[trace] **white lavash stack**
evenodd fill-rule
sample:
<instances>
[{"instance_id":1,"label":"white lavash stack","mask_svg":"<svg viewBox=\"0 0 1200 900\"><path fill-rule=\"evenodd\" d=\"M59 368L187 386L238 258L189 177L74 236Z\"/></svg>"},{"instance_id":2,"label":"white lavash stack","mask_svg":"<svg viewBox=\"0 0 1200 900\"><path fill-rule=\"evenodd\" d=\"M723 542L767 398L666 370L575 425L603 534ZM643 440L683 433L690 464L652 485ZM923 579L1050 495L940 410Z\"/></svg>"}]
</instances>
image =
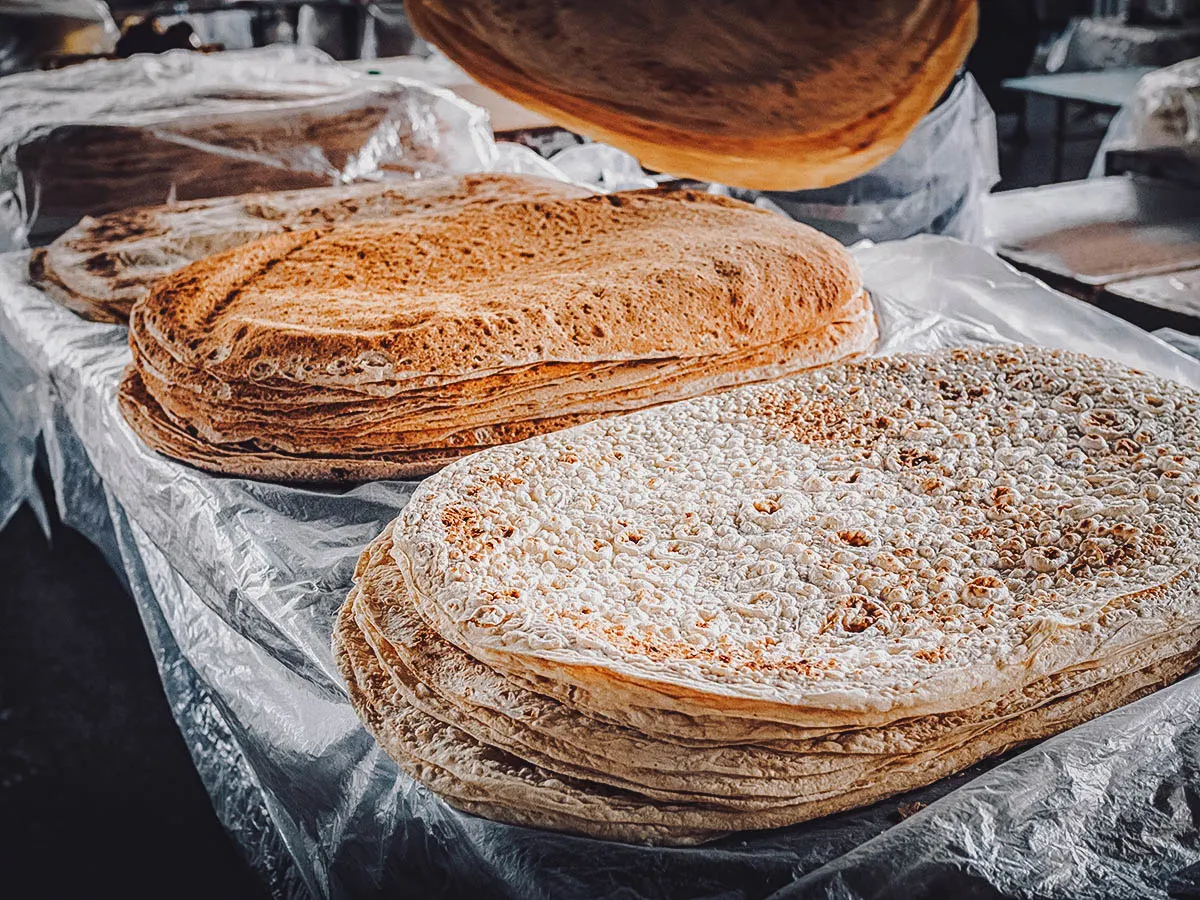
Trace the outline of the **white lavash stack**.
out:
<instances>
[{"instance_id":1,"label":"white lavash stack","mask_svg":"<svg viewBox=\"0 0 1200 900\"><path fill-rule=\"evenodd\" d=\"M744 829L782 826L871 802L938 779L1012 746L1060 731L1173 681L1197 665L1199 632L1200 393L1109 362L1035 347L1002 347L839 363L773 384L751 386L559 432L464 458L426 481L403 512L365 552L335 629L334 648L356 710L399 766L458 808L505 821L627 841L688 844Z\"/></svg>"}]
</instances>

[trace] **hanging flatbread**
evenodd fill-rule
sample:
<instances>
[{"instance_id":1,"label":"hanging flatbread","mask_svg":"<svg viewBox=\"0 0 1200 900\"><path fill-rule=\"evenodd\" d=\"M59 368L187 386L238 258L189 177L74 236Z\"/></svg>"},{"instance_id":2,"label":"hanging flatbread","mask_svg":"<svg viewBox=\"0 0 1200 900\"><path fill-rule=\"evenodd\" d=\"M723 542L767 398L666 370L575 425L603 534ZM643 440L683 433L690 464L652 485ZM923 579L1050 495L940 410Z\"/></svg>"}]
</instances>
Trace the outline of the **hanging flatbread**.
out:
<instances>
[{"instance_id":1,"label":"hanging flatbread","mask_svg":"<svg viewBox=\"0 0 1200 900\"><path fill-rule=\"evenodd\" d=\"M566 0L406 0L407 13L418 31L483 84L568 128L627 150L654 170L754 189L779 190L816 188L843 182L866 172L892 154L950 84L975 38L977 17L975 0L818 0L786 4L765 0L743 3L702 0L592 2Z\"/></svg>"}]
</instances>

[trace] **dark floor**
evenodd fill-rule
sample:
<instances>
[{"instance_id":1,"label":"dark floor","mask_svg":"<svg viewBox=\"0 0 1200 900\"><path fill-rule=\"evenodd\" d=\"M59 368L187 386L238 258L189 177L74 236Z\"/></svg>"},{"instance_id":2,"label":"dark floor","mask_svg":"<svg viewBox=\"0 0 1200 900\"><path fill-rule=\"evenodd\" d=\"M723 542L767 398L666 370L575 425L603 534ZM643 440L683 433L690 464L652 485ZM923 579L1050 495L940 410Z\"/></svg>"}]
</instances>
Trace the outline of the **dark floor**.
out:
<instances>
[{"instance_id":1,"label":"dark floor","mask_svg":"<svg viewBox=\"0 0 1200 900\"><path fill-rule=\"evenodd\" d=\"M0 891L6 898L115 895L125 898L171 895L174 899L259 897L262 890L219 825L166 705L153 660L133 604L96 550L77 534L59 525L48 547L32 515L24 509L0 535L0 843ZM1051 103L1033 99L1029 111L1030 142L1022 148L1002 138L1003 189L1051 181ZM1099 139L1069 143L1064 174L1067 179L1085 177ZM1012 134L1017 119L1006 115L999 124L1002 137Z\"/></svg>"},{"instance_id":2,"label":"dark floor","mask_svg":"<svg viewBox=\"0 0 1200 900\"><path fill-rule=\"evenodd\" d=\"M78 534L56 523L49 546L32 514L24 508L0 535L0 813L0 895L17 900L27 897L218 898L232 900L263 897L262 889L217 820L167 706L147 641L133 603L98 552Z\"/></svg>"}]
</instances>

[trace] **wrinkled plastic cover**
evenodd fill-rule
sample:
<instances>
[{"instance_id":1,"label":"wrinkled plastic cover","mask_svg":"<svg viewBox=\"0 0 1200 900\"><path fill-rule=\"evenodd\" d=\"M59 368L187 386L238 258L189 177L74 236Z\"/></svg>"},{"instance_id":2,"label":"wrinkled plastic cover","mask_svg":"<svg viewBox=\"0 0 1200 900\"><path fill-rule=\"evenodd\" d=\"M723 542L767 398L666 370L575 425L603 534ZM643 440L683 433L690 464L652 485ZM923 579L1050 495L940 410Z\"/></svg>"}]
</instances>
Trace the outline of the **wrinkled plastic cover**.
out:
<instances>
[{"instance_id":1,"label":"wrinkled plastic cover","mask_svg":"<svg viewBox=\"0 0 1200 900\"><path fill-rule=\"evenodd\" d=\"M1112 150L1139 150L1169 148L1190 148L1200 155L1200 56L1151 72L1141 78L1133 96L1113 118L1099 148L1090 172L1091 177L1103 176L1105 172L1105 155Z\"/></svg>"},{"instance_id":2,"label":"wrinkled plastic cover","mask_svg":"<svg viewBox=\"0 0 1200 900\"><path fill-rule=\"evenodd\" d=\"M407 79L379 79L359 75L312 48L275 46L262 49L210 54L179 50L114 61L94 61L54 71L21 73L0 80L0 251L26 247L31 235L45 238L72 225L82 215L105 211L80 207L39 216L40 173L21 150L38 142L70 141L75 126L108 126L145 132L145 144L168 142L196 152L182 157L189 171L174 173L162 185L161 196L115 198L99 189L89 192L118 207L166 202L176 196L176 183L188 176L191 193L208 186L218 192L216 177L197 185L193 174L198 160L213 156L212 173L220 173L220 160L238 161L239 171L288 172L297 174L296 187L383 178L386 167L399 167L416 176L485 170L495 163L495 150L486 112L442 89ZM334 153L301 127L288 129L288 122L308 112L323 118L354 111L366 103L386 111L356 149ZM266 140L244 125L266 121L276 123ZM160 178L153 172L136 183L157 190ZM44 176L56 179L60 174L51 168ZM128 166L142 163L132 154Z\"/></svg>"},{"instance_id":3,"label":"wrinkled plastic cover","mask_svg":"<svg viewBox=\"0 0 1200 900\"><path fill-rule=\"evenodd\" d=\"M892 156L864 175L833 187L807 191L764 193L762 197L793 218L811 225L850 245L864 239L876 242L903 239L920 233L939 234L977 243L983 236L982 197L1000 180L995 116L974 79L968 74L954 88L945 101L924 118Z\"/></svg>"},{"instance_id":4,"label":"wrinkled plastic cover","mask_svg":"<svg viewBox=\"0 0 1200 900\"><path fill-rule=\"evenodd\" d=\"M1168 343L1185 353L1200 360L1200 335L1184 333L1172 328L1161 328L1154 332L1155 336Z\"/></svg>"},{"instance_id":5,"label":"wrinkled plastic cover","mask_svg":"<svg viewBox=\"0 0 1200 900\"><path fill-rule=\"evenodd\" d=\"M46 410L44 403L46 396L37 374L29 362L0 337L0 530L24 502L32 503L45 529L47 522L34 478L34 466L37 453L37 442Z\"/></svg>"},{"instance_id":6,"label":"wrinkled plastic cover","mask_svg":"<svg viewBox=\"0 0 1200 900\"><path fill-rule=\"evenodd\" d=\"M14 19L63 19L79 24L87 24L98 26L97 45L94 52L111 52L115 47L120 31L105 0L0 0L0 20L6 17Z\"/></svg>"},{"instance_id":7,"label":"wrinkled plastic cover","mask_svg":"<svg viewBox=\"0 0 1200 900\"><path fill-rule=\"evenodd\" d=\"M599 143L587 143L565 148L554 153L548 160L550 165L576 183L587 184L604 191L621 191L654 188L656 184L655 180L646 175L638 160L630 154L610 145Z\"/></svg>"},{"instance_id":8,"label":"wrinkled plastic cover","mask_svg":"<svg viewBox=\"0 0 1200 900\"><path fill-rule=\"evenodd\" d=\"M129 358L124 328L84 322L24 283L24 253L0 257L0 337L35 377L0 380L0 398L22 397L31 382L61 514L100 545L130 586L153 645L168 698L219 816L277 896L460 896L526 898L620 897L901 897L940 888L949 896L1005 894L1045 897L1161 897L1200 860L1195 818L1200 812L1200 680L1193 678L1031 749L868 808L785 829L735 836L701 848L667 849L622 845L509 826L456 812L404 775L363 730L345 697L328 648L332 620L347 591L357 555L407 500L414 484L382 481L342 492L323 492L207 475L147 451L123 422L115 403L119 375ZM1055 293L978 249L938 237L856 250L880 311L883 352L1018 339L1106 355L1199 386L1200 363L1105 313ZM900 803L931 804L900 823Z\"/></svg>"}]
</instances>

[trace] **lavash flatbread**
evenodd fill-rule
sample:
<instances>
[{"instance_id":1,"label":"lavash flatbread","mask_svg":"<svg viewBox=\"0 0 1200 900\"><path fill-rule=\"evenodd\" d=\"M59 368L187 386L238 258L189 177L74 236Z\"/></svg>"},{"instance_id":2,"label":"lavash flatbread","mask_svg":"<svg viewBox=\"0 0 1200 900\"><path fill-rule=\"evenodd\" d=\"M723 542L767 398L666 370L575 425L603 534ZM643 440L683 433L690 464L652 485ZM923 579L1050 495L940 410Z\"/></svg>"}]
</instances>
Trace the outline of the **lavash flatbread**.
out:
<instances>
[{"instance_id":1,"label":"lavash flatbread","mask_svg":"<svg viewBox=\"0 0 1200 900\"><path fill-rule=\"evenodd\" d=\"M873 311L852 260L836 242L802 226L736 201L693 192L620 194L453 205L408 217L278 234L202 260L158 281L153 291L135 305L129 325L134 361L122 384L121 403L129 424L155 450L213 472L296 481L332 482L424 475L467 453L594 419L783 375L869 350L877 334Z\"/></svg>"},{"instance_id":2,"label":"lavash flatbread","mask_svg":"<svg viewBox=\"0 0 1200 900\"><path fill-rule=\"evenodd\" d=\"M829 366L773 385L752 386L541 437L458 461L428 481L362 556L333 641L356 710L400 766L456 806L506 821L640 843L695 843L728 831L781 826L868 803L936 780L991 755L1070 727L1176 680L1200 662L1200 598L1195 581L1200 503L1200 393L1109 362L1042 348L993 346ZM686 638L683 616L717 648Z\"/></svg>"},{"instance_id":3,"label":"lavash flatbread","mask_svg":"<svg viewBox=\"0 0 1200 900\"><path fill-rule=\"evenodd\" d=\"M603 415L661 404L697 393L712 392L745 383L748 371L761 381L820 364L833 356L869 351L874 338L869 300L862 294L857 307L814 332L716 357L593 364L557 364L524 367L521 371L447 383L391 396L382 404L374 390L366 398L325 400L326 391L312 397L293 390L259 391L239 386L237 406L229 402L232 390L225 384L206 391L202 379L189 379L185 373L161 374L158 364L139 352L138 374L150 394L160 399L165 416L185 427L194 427L198 437L217 445L254 441L265 449L289 453L344 455L370 453L383 455L432 448L473 449L521 440L533 435L576 425Z\"/></svg>"},{"instance_id":4,"label":"lavash flatbread","mask_svg":"<svg viewBox=\"0 0 1200 900\"><path fill-rule=\"evenodd\" d=\"M594 837L637 843L688 845L713 840L729 830L746 830L784 826L871 802L935 780L1009 748L1057 732L1144 695L1178 678L1196 664L1196 652L1174 657L1040 707L1023 718L1007 721L947 754L923 754L902 762L849 793L832 787L819 796L748 811L725 810L706 803L661 803L639 793L547 771L524 759L477 740L461 730L425 714L406 702L355 624L352 605L347 603L339 614L333 638L334 653L354 707L377 740L401 768L457 808L514 824L553 828Z\"/></svg>"},{"instance_id":5,"label":"lavash flatbread","mask_svg":"<svg viewBox=\"0 0 1200 900\"><path fill-rule=\"evenodd\" d=\"M506 203L422 219L404 226L388 221L280 234L203 260L162 281L136 311L133 324L167 348L179 362L231 382L275 377L308 386L349 387L432 376L442 378L499 371L548 361L589 362L720 354L815 330L861 296L861 281L852 260L836 242L813 230L737 201L697 192L632 192L573 199Z\"/></svg>"},{"instance_id":6,"label":"lavash flatbread","mask_svg":"<svg viewBox=\"0 0 1200 900\"><path fill-rule=\"evenodd\" d=\"M416 615L399 571L390 558L391 538L387 531L366 550L356 573L356 586L348 601L359 628L407 703L485 743L505 749L559 774L579 776L582 770L592 779L674 801L702 794L711 804L736 803L745 808L768 808L785 800L871 780L896 757L944 753L968 743L989 730L1047 704L1154 664L1154 660L1181 657L1194 659L1200 645L1198 627L1122 658L1044 679L1013 695L948 715L919 717L886 726L808 735L801 729L777 728L774 741L755 740L753 728L720 740L682 742L677 733L657 733L587 715L576 707L513 682L441 639ZM388 641L383 632L395 634L397 643Z\"/></svg>"},{"instance_id":7,"label":"lavash flatbread","mask_svg":"<svg viewBox=\"0 0 1200 900\"><path fill-rule=\"evenodd\" d=\"M803 3L751 2L729 3L698 0L586 3L563 0L409 0L406 9L417 30L484 85L568 128L623 148L657 171L757 189L778 190L824 187L862 175L892 154L947 87L975 39L977 15L975 0L809 0Z\"/></svg>"},{"instance_id":8,"label":"lavash flatbread","mask_svg":"<svg viewBox=\"0 0 1200 900\"><path fill-rule=\"evenodd\" d=\"M35 251L30 263L30 280L63 305L94 321L125 322L133 303L147 294L155 281L205 257L272 235L320 226L449 211L470 203L493 203L507 200L587 196L587 189L553 180L495 174L371 183L215 198L124 210L97 217L85 217L45 248Z\"/></svg>"},{"instance_id":9,"label":"lavash flatbread","mask_svg":"<svg viewBox=\"0 0 1200 900\"><path fill-rule=\"evenodd\" d=\"M774 385L752 387L588 426L474 456L424 483L393 528L395 557L422 615L442 636L500 671L568 687L601 711L642 707L826 728L875 725L994 698L1049 675L1186 628L1200 616L1197 565L1200 528L1200 398L1190 389L1098 359L1028 347L957 350L829 366Z\"/></svg>"}]
</instances>

